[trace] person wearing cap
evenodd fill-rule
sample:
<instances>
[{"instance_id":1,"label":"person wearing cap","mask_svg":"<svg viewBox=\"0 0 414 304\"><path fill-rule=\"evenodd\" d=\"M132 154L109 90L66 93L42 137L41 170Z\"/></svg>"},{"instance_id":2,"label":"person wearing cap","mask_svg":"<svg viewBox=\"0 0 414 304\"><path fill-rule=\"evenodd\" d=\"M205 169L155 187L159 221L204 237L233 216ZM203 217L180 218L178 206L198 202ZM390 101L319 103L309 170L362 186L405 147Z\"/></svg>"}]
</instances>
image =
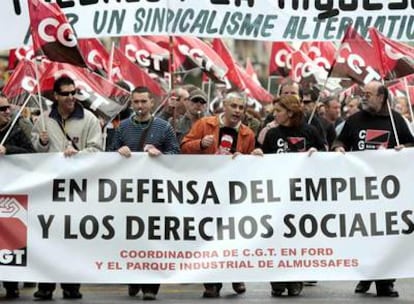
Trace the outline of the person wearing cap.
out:
<instances>
[{"instance_id":1,"label":"person wearing cap","mask_svg":"<svg viewBox=\"0 0 414 304\"><path fill-rule=\"evenodd\" d=\"M224 112L216 116L206 117L200 119L195 122L187 135L185 135L181 143L181 152L184 154L223 154L235 156L239 154L251 154L255 147L255 136L252 130L241 122L246 106L245 98L239 92L232 92L225 95L223 100ZM203 294L203 298L215 298L219 297L222 283L204 283L205 290ZM246 289L244 282L232 283L233 290L238 294L244 293ZM193 98L201 98L194 93Z\"/></svg>"},{"instance_id":2,"label":"person wearing cap","mask_svg":"<svg viewBox=\"0 0 414 304\"><path fill-rule=\"evenodd\" d=\"M207 96L201 89L195 88L197 89L192 90L190 94L189 99L185 100L184 103L186 110L185 114L177 120L176 127L176 134L179 143L183 138L190 130L192 125L199 119L205 116L207 107Z\"/></svg>"}]
</instances>

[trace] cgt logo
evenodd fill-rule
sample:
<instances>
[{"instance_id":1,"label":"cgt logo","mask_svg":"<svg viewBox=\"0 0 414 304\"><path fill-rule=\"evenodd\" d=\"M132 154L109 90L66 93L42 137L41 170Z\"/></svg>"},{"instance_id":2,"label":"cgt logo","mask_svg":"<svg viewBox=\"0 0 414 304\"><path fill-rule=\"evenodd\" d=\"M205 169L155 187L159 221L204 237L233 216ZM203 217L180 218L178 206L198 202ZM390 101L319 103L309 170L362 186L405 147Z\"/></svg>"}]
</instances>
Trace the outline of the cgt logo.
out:
<instances>
[{"instance_id":1,"label":"cgt logo","mask_svg":"<svg viewBox=\"0 0 414 304\"><path fill-rule=\"evenodd\" d=\"M27 213L28 199L27 195L0 195L0 232L1 230L0 239L0 266L4 265L7 266L27 266Z\"/></svg>"},{"instance_id":2,"label":"cgt logo","mask_svg":"<svg viewBox=\"0 0 414 304\"><path fill-rule=\"evenodd\" d=\"M59 23L59 21L53 18L46 18L39 23L38 30L39 36L46 42L53 42L57 41L67 47L75 47L77 44L77 40L70 24L68 23Z\"/></svg>"}]
</instances>

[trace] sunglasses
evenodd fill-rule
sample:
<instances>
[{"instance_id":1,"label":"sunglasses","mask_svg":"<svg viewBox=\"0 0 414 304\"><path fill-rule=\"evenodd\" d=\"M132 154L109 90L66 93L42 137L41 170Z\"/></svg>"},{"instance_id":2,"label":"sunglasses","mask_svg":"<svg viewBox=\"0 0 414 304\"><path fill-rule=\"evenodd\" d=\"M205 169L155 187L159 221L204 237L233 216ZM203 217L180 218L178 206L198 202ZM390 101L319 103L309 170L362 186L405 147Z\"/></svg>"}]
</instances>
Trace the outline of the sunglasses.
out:
<instances>
[{"instance_id":1,"label":"sunglasses","mask_svg":"<svg viewBox=\"0 0 414 304\"><path fill-rule=\"evenodd\" d=\"M0 106L0 112L5 112L10 109L10 105L5 105L7 106Z\"/></svg>"},{"instance_id":2,"label":"sunglasses","mask_svg":"<svg viewBox=\"0 0 414 304\"><path fill-rule=\"evenodd\" d=\"M191 99L191 102L195 103L199 103L203 105L207 103L204 99L198 98L193 98L195 99Z\"/></svg>"},{"instance_id":3,"label":"sunglasses","mask_svg":"<svg viewBox=\"0 0 414 304\"><path fill-rule=\"evenodd\" d=\"M66 97L71 95L73 96L77 94L78 92L77 90L73 90L73 91L60 92L56 93L61 96L65 96Z\"/></svg>"}]
</instances>

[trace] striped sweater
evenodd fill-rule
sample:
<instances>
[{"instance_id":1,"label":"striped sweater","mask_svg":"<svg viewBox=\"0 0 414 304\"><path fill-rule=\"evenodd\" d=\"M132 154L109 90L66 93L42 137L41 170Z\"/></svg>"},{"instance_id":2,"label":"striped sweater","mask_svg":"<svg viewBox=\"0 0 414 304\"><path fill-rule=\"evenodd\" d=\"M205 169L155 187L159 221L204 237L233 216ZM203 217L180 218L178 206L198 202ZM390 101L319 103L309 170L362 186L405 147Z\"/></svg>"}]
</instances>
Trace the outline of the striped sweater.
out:
<instances>
[{"instance_id":1,"label":"striped sweater","mask_svg":"<svg viewBox=\"0 0 414 304\"><path fill-rule=\"evenodd\" d=\"M147 144L152 144L164 154L177 154L180 152L179 145L177 141L175 133L171 125L167 122L155 117L147 133L143 147ZM137 150L143 133L148 124L141 124L136 122L133 116L122 121L117 129L116 129L113 143L110 151L115 151L124 146L128 146L132 152L142 152Z\"/></svg>"}]
</instances>

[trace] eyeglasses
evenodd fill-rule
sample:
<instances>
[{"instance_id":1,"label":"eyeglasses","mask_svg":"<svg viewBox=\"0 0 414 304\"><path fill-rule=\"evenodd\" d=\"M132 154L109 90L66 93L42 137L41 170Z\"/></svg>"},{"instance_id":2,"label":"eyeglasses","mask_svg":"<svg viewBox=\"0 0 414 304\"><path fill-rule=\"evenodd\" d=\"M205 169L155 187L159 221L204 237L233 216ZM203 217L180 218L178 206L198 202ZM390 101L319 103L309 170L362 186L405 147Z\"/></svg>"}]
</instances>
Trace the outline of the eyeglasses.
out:
<instances>
[{"instance_id":1,"label":"eyeglasses","mask_svg":"<svg viewBox=\"0 0 414 304\"><path fill-rule=\"evenodd\" d=\"M193 98L195 99L191 99L191 102L195 103L199 103L203 105L207 103L208 102L203 99L199 98Z\"/></svg>"},{"instance_id":2,"label":"eyeglasses","mask_svg":"<svg viewBox=\"0 0 414 304\"><path fill-rule=\"evenodd\" d=\"M10 105L5 105L7 106L0 106L0 112L5 112L10 109Z\"/></svg>"},{"instance_id":3,"label":"eyeglasses","mask_svg":"<svg viewBox=\"0 0 414 304\"><path fill-rule=\"evenodd\" d=\"M71 95L73 96L77 94L79 92L76 90L72 90L74 91L59 92L57 93L58 95L67 97Z\"/></svg>"}]
</instances>

